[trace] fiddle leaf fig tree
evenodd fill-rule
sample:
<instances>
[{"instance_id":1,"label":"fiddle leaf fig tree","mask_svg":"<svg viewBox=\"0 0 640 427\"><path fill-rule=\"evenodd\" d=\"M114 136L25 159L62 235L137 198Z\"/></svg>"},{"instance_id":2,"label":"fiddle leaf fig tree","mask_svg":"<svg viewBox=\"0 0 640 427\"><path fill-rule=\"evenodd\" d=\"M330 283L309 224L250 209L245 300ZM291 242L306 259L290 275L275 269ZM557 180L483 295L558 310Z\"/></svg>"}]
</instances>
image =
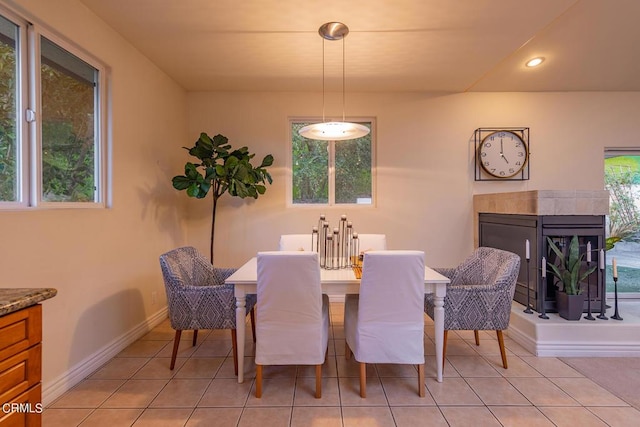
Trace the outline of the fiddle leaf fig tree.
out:
<instances>
[{"instance_id":1,"label":"fiddle leaf fig tree","mask_svg":"<svg viewBox=\"0 0 640 427\"><path fill-rule=\"evenodd\" d=\"M255 199L266 192L266 183L272 184L272 178L267 169L273 162L273 155L266 155L259 166L254 167L251 162L255 155L250 153L247 147L233 149L225 136L219 134L212 137L203 132L192 148L184 147L190 155L198 159L198 162L186 162L184 174L176 176L172 179L173 187L179 190L186 190L188 197L205 198L210 191L213 197L210 250L210 258L213 263L213 254L216 211L218 199L227 192L232 196L236 196L242 198L251 197Z\"/></svg>"}]
</instances>

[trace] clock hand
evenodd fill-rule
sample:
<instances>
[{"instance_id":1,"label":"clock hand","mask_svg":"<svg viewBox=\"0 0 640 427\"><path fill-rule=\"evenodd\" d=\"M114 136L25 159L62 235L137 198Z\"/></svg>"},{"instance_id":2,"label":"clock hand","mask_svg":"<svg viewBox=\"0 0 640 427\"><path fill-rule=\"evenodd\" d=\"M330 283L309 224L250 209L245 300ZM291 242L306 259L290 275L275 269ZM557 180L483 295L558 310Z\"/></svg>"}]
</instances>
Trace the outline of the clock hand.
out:
<instances>
[{"instance_id":1,"label":"clock hand","mask_svg":"<svg viewBox=\"0 0 640 427\"><path fill-rule=\"evenodd\" d=\"M503 156L503 141L501 137L500 142L500 155Z\"/></svg>"},{"instance_id":2,"label":"clock hand","mask_svg":"<svg viewBox=\"0 0 640 427\"><path fill-rule=\"evenodd\" d=\"M502 154L501 155L503 159L504 159L507 164L509 164L509 162L506 157Z\"/></svg>"}]
</instances>

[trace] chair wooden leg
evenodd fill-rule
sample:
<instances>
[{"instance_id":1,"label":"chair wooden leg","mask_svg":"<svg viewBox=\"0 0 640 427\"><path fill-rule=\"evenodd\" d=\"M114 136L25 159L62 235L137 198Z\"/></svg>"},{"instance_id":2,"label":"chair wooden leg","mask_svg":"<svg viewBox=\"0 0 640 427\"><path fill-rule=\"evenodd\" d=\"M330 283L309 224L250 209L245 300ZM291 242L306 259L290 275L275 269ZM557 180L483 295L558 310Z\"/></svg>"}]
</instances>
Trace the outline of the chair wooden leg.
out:
<instances>
[{"instance_id":1,"label":"chair wooden leg","mask_svg":"<svg viewBox=\"0 0 640 427\"><path fill-rule=\"evenodd\" d=\"M320 397L321 399L322 391L322 365L320 365L322 364L316 365L315 373L316 377L316 386L315 397L319 399Z\"/></svg>"},{"instance_id":2,"label":"chair wooden leg","mask_svg":"<svg viewBox=\"0 0 640 427\"><path fill-rule=\"evenodd\" d=\"M232 345L232 349L234 365L234 370L236 377L238 374L237 347L238 343L237 342L237 338L236 329L231 329Z\"/></svg>"},{"instance_id":3,"label":"chair wooden leg","mask_svg":"<svg viewBox=\"0 0 640 427\"><path fill-rule=\"evenodd\" d=\"M366 363L361 362L360 365L360 394L361 398L366 398Z\"/></svg>"},{"instance_id":4,"label":"chair wooden leg","mask_svg":"<svg viewBox=\"0 0 640 427\"><path fill-rule=\"evenodd\" d=\"M170 365L170 370L173 370L175 366L175 362L180 341L181 335L182 330L176 330L175 332L174 343Z\"/></svg>"},{"instance_id":5,"label":"chair wooden leg","mask_svg":"<svg viewBox=\"0 0 640 427\"><path fill-rule=\"evenodd\" d=\"M498 340L504 369L508 368L506 352L504 344L504 340L502 330L496 330Z\"/></svg>"},{"instance_id":6,"label":"chair wooden leg","mask_svg":"<svg viewBox=\"0 0 640 427\"><path fill-rule=\"evenodd\" d=\"M418 391L419 397L425 397L425 365L423 364L419 364L418 367Z\"/></svg>"},{"instance_id":7,"label":"chair wooden leg","mask_svg":"<svg viewBox=\"0 0 640 427\"><path fill-rule=\"evenodd\" d=\"M196 345L197 341L198 330L196 329L195 331L194 329L192 344L194 346Z\"/></svg>"},{"instance_id":8,"label":"chair wooden leg","mask_svg":"<svg viewBox=\"0 0 640 427\"><path fill-rule=\"evenodd\" d=\"M255 326L256 322L255 317L255 307L253 307L250 312L251 327L252 331L253 342L255 343L256 341L256 330Z\"/></svg>"},{"instance_id":9,"label":"chair wooden leg","mask_svg":"<svg viewBox=\"0 0 640 427\"><path fill-rule=\"evenodd\" d=\"M257 364L256 367L256 395L255 393L256 398L261 398L262 394L262 365Z\"/></svg>"},{"instance_id":10,"label":"chair wooden leg","mask_svg":"<svg viewBox=\"0 0 640 427\"><path fill-rule=\"evenodd\" d=\"M478 330L474 330L474 335L476 347L480 345L479 332Z\"/></svg>"}]
</instances>

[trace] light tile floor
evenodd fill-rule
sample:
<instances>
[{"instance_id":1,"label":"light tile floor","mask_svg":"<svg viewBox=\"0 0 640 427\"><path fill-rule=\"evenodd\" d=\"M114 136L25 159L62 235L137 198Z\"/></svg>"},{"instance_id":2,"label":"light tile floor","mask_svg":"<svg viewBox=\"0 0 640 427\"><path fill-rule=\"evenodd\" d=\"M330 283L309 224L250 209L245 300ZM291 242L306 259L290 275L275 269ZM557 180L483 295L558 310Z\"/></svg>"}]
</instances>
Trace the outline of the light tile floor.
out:
<instances>
[{"instance_id":1,"label":"light tile floor","mask_svg":"<svg viewBox=\"0 0 640 427\"><path fill-rule=\"evenodd\" d=\"M359 398L358 365L354 360L346 361L344 357L343 304L331 303L332 329L328 360L323 368L323 397L314 399L314 369L307 367L265 367L262 400L254 397L255 366L253 360L254 345L249 332L245 345L245 383L238 384L234 375L229 331L200 331L196 347L191 346L191 333L184 333L174 371L168 369L174 333L167 320L136 342L46 408L42 417L44 427L99 426L215 426L264 427L277 426L347 427L366 426L537 426L640 426L640 411L558 358L537 358L506 336L509 370L502 369L497 341L494 333L482 333L480 346L475 345L472 332L450 333L443 383L436 383L432 321L425 319L426 397L417 397L417 370L414 366L392 365L368 365L367 399ZM607 363L601 359L597 375L606 376ZM640 390L640 384L630 384L628 389ZM614 363L612 369L620 370Z\"/></svg>"}]
</instances>

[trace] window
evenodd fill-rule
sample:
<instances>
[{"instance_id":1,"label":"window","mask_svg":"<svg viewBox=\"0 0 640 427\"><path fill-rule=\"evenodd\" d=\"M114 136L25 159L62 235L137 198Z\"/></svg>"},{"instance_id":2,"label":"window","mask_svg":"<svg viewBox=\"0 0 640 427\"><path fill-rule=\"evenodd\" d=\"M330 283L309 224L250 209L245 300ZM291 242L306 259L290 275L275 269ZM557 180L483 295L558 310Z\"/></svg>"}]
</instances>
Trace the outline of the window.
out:
<instances>
[{"instance_id":1,"label":"window","mask_svg":"<svg viewBox=\"0 0 640 427\"><path fill-rule=\"evenodd\" d=\"M46 31L19 18L3 13L0 17L0 208L30 207L104 207L104 146L103 117L105 97L105 73L96 60Z\"/></svg>"},{"instance_id":2,"label":"window","mask_svg":"<svg viewBox=\"0 0 640 427\"><path fill-rule=\"evenodd\" d=\"M290 127L291 133L291 164L292 178L290 184L290 202L295 205L325 205L346 204L373 205L374 169L374 143L373 120L360 122L373 131L364 137L352 140L342 141L323 141L307 139L299 135L298 130L314 121L299 121L293 120Z\"/></svg>"}]
</instances>

